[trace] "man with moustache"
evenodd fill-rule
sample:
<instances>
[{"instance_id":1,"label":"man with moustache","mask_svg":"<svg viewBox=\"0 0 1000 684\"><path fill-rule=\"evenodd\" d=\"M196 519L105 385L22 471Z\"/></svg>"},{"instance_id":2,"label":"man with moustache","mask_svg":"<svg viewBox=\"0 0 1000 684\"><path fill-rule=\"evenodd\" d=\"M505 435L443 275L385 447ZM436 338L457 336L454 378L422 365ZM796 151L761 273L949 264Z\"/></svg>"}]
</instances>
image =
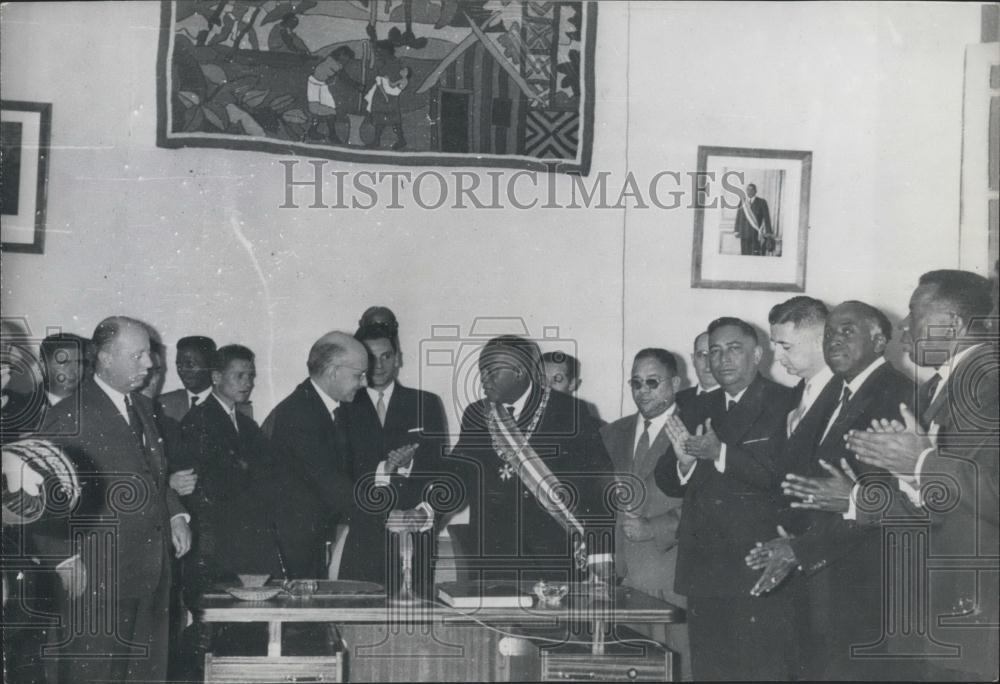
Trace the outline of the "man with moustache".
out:
<instances>
[{"instance_id":1,"label":"man with moustache","mask_svg":"<svg viewBox=\"0 0 1000 684\"><path fill-rule=\"evenodd\" d=\"M638 412L602 427L601 436L623 485L634 493L627 498L635 504L631 508L618 512L615 538L616 575L624 578L623 584L683 608L687 605L684 596L673 592L677 551L677 531L681 516L682 499L663 494L656 485L654 474L655 466L671 445L663 427L669 417L677 412L674 393L680 382L676 359L666 349L648 348L638 352L634 358L629 386ZM655 626L651 638L666 642L679 656L682 679L690 680L690 655L686 623L676 623L663 627Z\"/></svg>"},{"instance_id":2,"label":"man with moustache","mask_svg":"<svg viewBox=\"0 0 1000 684\"><path fill-rule=\"evenodd\" d=\"M691 358L697 379L697 385L678 391L675 397L677 404L683 406L706 393L717 389L719 385L712 374L709 363L708 341L709 337L708 332L702 332L694 339L694 346Z\"/></svg>"},{"instance_id":3,"label":"man with moustache","mask_svg":"<svg viewBox=\"0 0 1000 684\"><path fill-rule=\"evenodd\" d=\"M792 408L792 391L760 376L757 369L763 354L754 327L739 319L725 316L708 325L710 366L723 391L711 393L665 422L671 446L655 468L656 485L667 495L684 498L680 528L675 591L686 596L694 680L788 679L795 668L790 598L783 592L764 598L749 595L757 576L744 562L745 551L758 540L773 537L779 509L777 485L785 471L781 459L788 411Z\"/></svg>"},{"instance_id":4,"label":"man with moustache","mask_svg":"<svg viewBox=\"0 0 1000 684\"><path fill-rule=\"evenodd\" d=\"M339 578L374 581L385 584L390 577L394 588L400 587L400 578L388 570L400 568L399 557L387 557L386 521L389 510L378 504L389 499L372 491L371 487L388 487L394 492L395 510L411 510L423 518L425 530L414 543L419 549L413 588L423 595L430 595L431 576L424 571L435 550L434 522L441 522L440 513L428 502L436 499L424 493L435 475L442 472L442 462L446 449L446 420L442 402L436 394L403 386L397 379L403 361L394 328L376 322L360 328L354 336L367 347L371 360L368 387L357 393L351 405L351 477L356 482L354 507L348 518L349 530L339 571Z\"/></svg>"},{"instance_id":5,"label":"man with moustache","mask_svg":"<svg viewBox=\"0 0 1000 684\"><path fill-rule=\"evenodd\" d=\"M824 337L824 357L837 379L840 399L830 412L812 451L812 460L800 455L784 484L785 493L801 500L791 506L809 511L802 533L790 538L782 535L749 552L748 565L758 569L769 564L753 591L758 596L772 590L790 570L798 566L805 575L804 589L799 595L799 612L806 617L804 631L800 635L806 679L865 679L896 678L900 666L881 657L854 656L852 646L878 643L882 633L884 592L888 590L882 578L882 531L857 525L849 497L835 489L849 477L838 470L861 473L867 480L885 479L886 471L859 464L846 447L844 438L849 430L863 428L874 419L899 416L900 403L913 401L913 383L894 369L883 358L891 333L891 324L881 311L863 302L847 301L836 307L827 318Z\"/></svg>"},{"instance_id":6,"label":"man with moustache","mask_svg":"<svg viewBox=\"0 0 1000 684\"><path fill-rule=\"evenodd\" d=\"M264 423L263 430L269 440L276 471L275 486L276 524L280 549L283 553L287 574L292 578L318 578L327 576L326 544L333 540L335 525L354 505L354 484L350 475L350 450L349 413L343 405L353 400L357 391L365 387L368 368L368 354L365 346L346 333L333 330L319 338L311 347L307 363L309 377L275 407Z\"/></svg>"},{"instance_id":7,"label":"man with moustache","mask_svg":"<svg viewBox=\"0 0 1000 684\"><path fill-rule=\"evenodd\" d=\"M541 353L535 342L513 335L505 335L489 340L481 351L478 362L485 398L470 405L463 414L459 440L451 455L452 468L462 478L469 501L471 542L463 552L469 561L479 563L483 579L579 581L591 574L603 579L610 577L614 543L614 513L608 509L606 493L613 483L613 468L594 420L576 398L550 389L544 384ZM573 492L564 502L559 493Z\"/></svg>"},{"instance_id":8,"label":"man with moustache","mask_svg":"<svg viewBox=\"0 0 1000 684\"><path fill-rule=\"evenodd\" d=\"M996 555L1000 525L998 436L1000 421L995 317L990 318L995 285L975 273L957 270L941 270L924 273L910 299L909 314L901 326L911 361L920 366L936 368L935 375L919 389L915 414L902 407L903 421L873 424L870 432L860 428L849 433L848 446L862 463L891 471L907 496L898 496L887 515L907 515L931 522L929 559L961 559L946 568L930 573L929 632L920 644L925 651L923 679L958 681L996 680L998 672L998 596L1000 592L1000 570ZM879 525L883 511L859 511L859 522Z\"/></svg>"},{"instance_id":9,"label":"man with moustache","mask_svg":"<svg viewBox=\"0 0 1000 684\"><path fill-rule=\"evenodd\" d=\"M53 562L62 584L60 599L67 641L54 649L68 682L164 681L167 674L168 598L171 581L170 553L183 556L191 545L188 517L166 479L166 466L150 400L136 391L144 385L150 364L150 339L145 325L134 319L118 316L103 320L94 331L93 342L97 352L95 375L81 386L79 400L62 411L51 412L42 428L53 440L67 452L79 471L83 493L77 507L66 515L48 517L32 530L38 550ZM106 529L88 524L96 518L114 520L113 543L104 537ZM81 533L88 543L77 542Z\"/></svg>"}]
</instances>

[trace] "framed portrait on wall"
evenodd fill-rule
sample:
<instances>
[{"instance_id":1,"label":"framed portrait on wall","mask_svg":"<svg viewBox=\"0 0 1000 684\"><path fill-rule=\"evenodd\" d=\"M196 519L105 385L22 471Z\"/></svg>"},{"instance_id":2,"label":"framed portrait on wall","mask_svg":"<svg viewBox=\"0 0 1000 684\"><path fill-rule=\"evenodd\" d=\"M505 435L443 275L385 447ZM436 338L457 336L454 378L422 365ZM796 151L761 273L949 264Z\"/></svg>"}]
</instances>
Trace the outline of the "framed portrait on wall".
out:
<instances>
[{"instance_id":1,"label":"framed portrait on wall","mask_svg":"<svg viewBox=\"0 0 1000 684\"><path fill-rule=\"evenodd\" d=\"M705 288L803 292L805 288L809 204L812 152L800 151L701 146L698 151L698 191L695 196L695 224L692 260L692 287Z\"/></svg>"},{"instance_id":2,"label":"framed portrait on wall","mask_svg":"<svg viewBox=\"0 0 1000 684\"><path fill-rule=\"evenodd\" d=\"M44 236L51 120L51 104L0 100L0 189L0 242L4 251L15 252L42 253Z\"/></svg>"}]
</instances>

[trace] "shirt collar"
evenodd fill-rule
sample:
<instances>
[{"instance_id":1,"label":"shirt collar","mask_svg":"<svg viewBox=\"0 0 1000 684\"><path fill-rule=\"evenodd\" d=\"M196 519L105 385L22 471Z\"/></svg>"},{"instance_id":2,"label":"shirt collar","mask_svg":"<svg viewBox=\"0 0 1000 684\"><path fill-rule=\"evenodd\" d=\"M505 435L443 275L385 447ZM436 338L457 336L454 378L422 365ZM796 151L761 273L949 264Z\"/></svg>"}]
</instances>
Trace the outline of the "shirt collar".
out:
<instances>
[{"instance_id":1,"label":"shirt collar","mask_svg":"<svg viewBox=\"0 0 1000 684\"><path fill-rule=\"evenodd\" d=\"M868 367L849 382L844 382L845 386L851 390L852 394L855 394L873 372L885 364L885 360L884 356L879 356L876 360L871 363Z\"/></svg>"},{"instance_id":2,"label":"shirt collar","mask_svg":"<svg viewBox=\"0 0 1000 684\"><path fill-rule=\"evenodd\" d=\"M699 383L696 387L696 395L699 395L710 392L718 388L718 384L714 387L710 388L705 388Z\"/></svg>"},{"instance_id":3,"label":"shirt collar","mask_svg":"<svg viewBox=\"0 0 1000 684\"><path fill-rule=\"evenodd\" d=\"M371 400L373 405L377 404L379 393L382 393L383 397L383 401L387 407L395 388L397 382L393 381L391 383L381 390L370 387L367 387L366 390Z\"/></svg>"},{"instance_id":4,"label":"shirt collar","mask_svg":"<svg viewBox=\"0 0 1000 684\"><path fill-rule=\"evenodd\" d=\"M50 392L45 392L50 406L54 406L67 397L61 397Z\"/></svg>"},{"instance_id":5,"label":"shirt collar","mask_svg":"<svg viewBox=\"0 0 1000 684\"><path fill-rule=\"evenodd\" d=\"M521 416L527 402L528 398L531 394L534 385L530 382L529 385L523 394L516 400L510 404L504 404L507 405L512 405L514 408L513 412L515 417Z\"/></svg>"},{"instance_id":6,"label":"shirt collar","mask_svg":"<svg viewBox=\"0 0 1000 684\"><path fill-rule=\"evenodd\" d=\"M203 403L212 392L212 387L210 386L202 392L196 393L186 390L188 399L188 403L190 404L192 397L198 397L197 405Z\"/></svg>"},{"instance_id":7,"label":"shirt collar","mask_svg":"<svg viewBox=\"0 0 1000 684\"><path fill-rule=\"evenodd\" d=\"M94 381L111 400L121 415L128 421L128 413L125 394L113 388L104 381L99 375L95 374Z\"/></svg>"},{"instance_id":8,"label":"shirt collar","mask_svg":"<svg viewBox=\"0 0 1000 684\"><path fill-rule=\"evenodd\" d=\"M676 413L677 406L675 401L667 410L655 417L649 418L650 424L649 429L650 435L657 435L664 427L668 417ZM645 419L640 412L637 416L636 434L641 436L645 426Z\"/></svg>"},{"instance_id":9,"label":"shirt collar","mask_svg":"<svg viewBox=\"0 0 1000 684\"><path fill-rule=\"evenodd\" d=\"M939 393L955 368L969 355L983 345L979 344L968 348L952 356L947 363L943 364L937 370L937 374L942 378L938 384L935 396Z\"/></svg>"},{"instance_id":10,"label":"shirt collar","mask_svg":"<svg viewBox=\"0 0 1000 684\"><path fill-rule=\"evenodd\" d=\"M216 400L223 409L227 414L233 414L235 411L235 404L231 407L227 406L223 399L222 399L215 393L211 391L211 397Z\"/></svg>"},{"instance_id":11,"label":"shirt collar","mask_svg":"<svg viewBox=\"0 0 1000 684\"><path fill-rule=\"evenodd\" d=\"M749 387L749 385L735 395L731 395L727 392L725 392L725 396L727 401L732 401L738 403L744 395Z\"/></svg>"},{"instance_id":12,"label":"shirt collar","mask_svg":"<svg viewBox=\"0 0 1000 684\"><path fill-rule=\"evenodd\" d=\"M834 376L833 371L828 366L824 365L821 370L811 377L805 380L803 392L803 398L807 397L811 398L818 394L828 383Z\"/></svg>"},{"instance_id":13,"label":"shirt collar","mask_svg":"<svg viewBox=\"0 0 1000 684\"><path fill-rule=\"evenodd\" d=\"M331 414L339 407L340 403L339 401L333 399L326 394L312 378L310 378L310 382L317 392L329 413Z\"/></svg>"}]
</instances>

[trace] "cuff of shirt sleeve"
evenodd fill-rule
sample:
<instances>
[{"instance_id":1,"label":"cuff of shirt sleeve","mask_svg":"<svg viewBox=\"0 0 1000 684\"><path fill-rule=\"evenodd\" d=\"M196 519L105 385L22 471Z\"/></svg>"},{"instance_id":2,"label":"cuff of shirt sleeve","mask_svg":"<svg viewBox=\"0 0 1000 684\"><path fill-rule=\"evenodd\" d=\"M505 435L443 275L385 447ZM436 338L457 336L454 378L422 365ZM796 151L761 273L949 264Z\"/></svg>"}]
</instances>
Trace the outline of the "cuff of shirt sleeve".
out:
<instances>
[{"instance_id":1,"label":"cuff of shirt sleeve","mask_svg":"<svg viewBox=\"0 0 1000 684\"><path fill-rule=\"evenodd\" d=\"M424 511L425 511L428 517L426 523L422 525L419 531L424 532L432 528L434 521L434 510L426 501L422 501L415 507Z\"/></svg>"},{"instance_id":2,"label":"cuff of shirt sleeve","mask_svg":"<svg viewBox=\"0 0 1000 684\"><path fill-rule=\"evenodd\" d=\"M902 479L898 479L898 483L900 491L907 496L914 506L918 507L922 507L922 501L919 489L919 480L917 488ZM924 458L922 454L920 458Z\"/></svg>"},{"instance_id":3,"label":"cuff of shirt sleeve","mask_svg":"<svg viewBox=\"0 0 1000 684\"><path fill-rule=\"evenodd\" d=\"M714 463L716 470L720 473L724 473L726 468L726 454L727 452L725 443L721 443L719 457Z\"/></svg>"},{"instance_id":4,"label":"cuff of shirt sleeve","mask_svg":"<svg viewBox=\"0 0 1000 684\"><path fill-rule=\"evenodd\" d=\"M56 565L55 568L57 570L74 565L78 561L80 560L80 556L77 553Z\"/></svg>"},{"instance_id":5,"label":"cuff of shirt sleeve","mask_svg":"<svg viewBox=\"0 0 1000 684\"><path fill-rule=\"evenodd\" d=\"M936 449L932 447L924 450L919 456L915 465L914 472L914 479L917 490L920 485L920 478L923 467L927 457L932 452Z\"/></svg>"},{"instance_id":6,"label":"cuff of shirt sleeve","mask_svg":"<svg viewBox=\"0 0 1000 684\"><path fill-rule=\"evenodd\" d=\"M390 486L390 475L387 461L383 461L378 462L375 475L375 486Z\"/></svg>"},{"instance_id":7,"label":"cuff of shirt sleeve","mask_svg":"<svg viewBox=\"0 0 1000 684\"><path fill-rule=\"evenodd\" d=\"M856 484L852 487L850 494L848 511L842 514L843 519L853 521L857 521L856 497L860 490L860 485Z\"/></svg>"},{"instance_id":8,"label":"cuff of shirt sleeve","mask_svg":"<svg viewBox=\"0 0 1000 684\"><path fill-rule=\"evenodd\" d=\"M170 518L172 524L173 520L179 517L182 517L186 523L190 524L191 517L188 513L184 512L185 513L177 513Z\"/></svg>"},{"instance_id":9,"label":"cuff of shirt sleeve","mask_svg":"<svg viewBox=\"0 0 1000 684\"><path fill-rule=\"evenodd\" d=\"M679 462L678 460L677 467L677 472L680 484L682 485L686 485L693 475L694 471L697 466L697 462L693 463L691 467L686 474L683 473Z\"/></svg>"}]
</instances>

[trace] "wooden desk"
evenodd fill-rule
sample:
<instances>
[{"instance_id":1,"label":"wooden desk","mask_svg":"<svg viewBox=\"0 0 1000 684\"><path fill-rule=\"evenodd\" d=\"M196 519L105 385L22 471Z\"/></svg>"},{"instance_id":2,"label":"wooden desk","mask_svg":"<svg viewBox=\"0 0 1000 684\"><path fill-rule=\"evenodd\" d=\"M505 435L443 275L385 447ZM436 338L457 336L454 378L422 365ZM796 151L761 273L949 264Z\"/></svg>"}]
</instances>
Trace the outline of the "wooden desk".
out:
<instances>
[{"instance_id":1,"label":"wooden desk","mask_svg":"<svg viewBox=\"0 0 1000 684\"><path fill-rule=\"evenodd\" d=\"M618 625L645 623L668 623L678 621L681 611L672 605L628 588L617 588L611 601L592 601L583 597L567 597L569 604L556 608L481 608L474 610L459 610L437 602L396 605L379 596L315 596L307 599L277 598L264 602L243 602L225 595L207 595L202 602L205 622L267 622L269 631L268 660L281 659L281 630L284 622L321 622L337 624L344 647L350 681L506 681L518 678L517 658L523 655L517 644L517 636L544 634L557 643L562 637L576 643L590 643L598 634L602 643L614 643Z\"/></svg>"}]
</instances>

